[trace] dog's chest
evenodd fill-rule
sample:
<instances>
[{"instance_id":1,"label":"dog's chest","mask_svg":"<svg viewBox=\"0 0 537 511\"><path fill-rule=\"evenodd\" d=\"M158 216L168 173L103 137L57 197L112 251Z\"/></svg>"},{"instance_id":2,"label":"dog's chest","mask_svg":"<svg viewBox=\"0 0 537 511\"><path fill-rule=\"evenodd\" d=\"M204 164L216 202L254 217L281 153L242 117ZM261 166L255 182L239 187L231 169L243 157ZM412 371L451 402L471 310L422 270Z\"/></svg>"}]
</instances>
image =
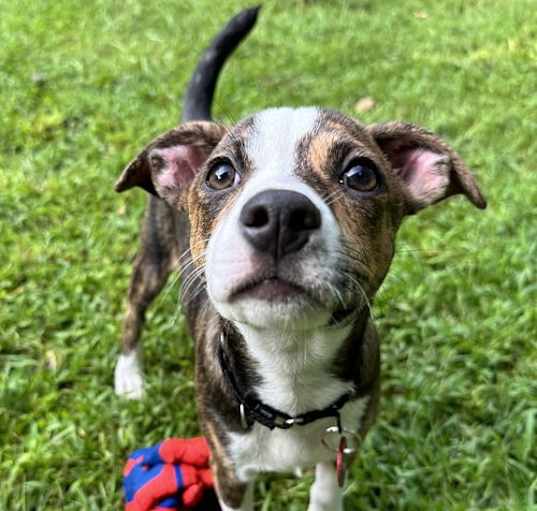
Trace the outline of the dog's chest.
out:
<instances>
[{"instance_id":1,"label":"dog's chest","mask_svg":"<svg viewBox=\"0 0 537 511\"><path fill-rule=\"evenodd\" d=\"M276 339L269 339L247 330L242 332L247 342L249 353L256 362L256 368L260 376L260 382L254 388L259 399L264 403L293 416L316 410L324 410L344 395L355 390L352 381L344 381L334 376L331 371L332 363L341 344L350 333L350 327L345 328L309 334L307 338L288 339L283 335ZM256 422L248 433L230 433L228 451L239 478L245 481L252 479L258 472L291 472L299 468L309 468L320 462L336 461L336 447L328 448L322 442L327 428L336 425L336 418L331 417L317 420L307 425L296 425L289 429L270 429ZM339 410L343 428L352 432L358 431L367 403L367 398L350 400ZM288 350L277 349L287 344Z\"/></svg>"},{"instance_id":2,"label":"dog's chest","mask_svg":"<svg viewBox=\"0 0 537 511\"><path fill-rule=\"evenodd\" d=\"M317 463L335 461L336 457L335 448L325 446L322 441L327 427L336 425L335 418L325 418L304 426L297 425L290 429L271 429L256 423L250 432L243 434L230 433L229 453L236 468L239 479L246 481L251 480L258 472L291 472L299 468L311 468ZM342 408L341 413L342 423L345 430L357 432L367 404L368 397L351 401ZM327 438L329 445L335 444Z\"/></svg>"}]
</instances>

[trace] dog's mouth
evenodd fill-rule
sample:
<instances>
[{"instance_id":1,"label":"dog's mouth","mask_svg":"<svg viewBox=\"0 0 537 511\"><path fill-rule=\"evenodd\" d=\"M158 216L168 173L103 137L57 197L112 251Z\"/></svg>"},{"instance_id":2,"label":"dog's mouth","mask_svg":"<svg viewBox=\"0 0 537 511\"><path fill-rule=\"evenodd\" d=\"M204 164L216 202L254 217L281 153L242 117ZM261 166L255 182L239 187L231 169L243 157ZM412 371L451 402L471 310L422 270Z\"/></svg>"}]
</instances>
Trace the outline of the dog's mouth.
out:
<instances>
[{"instance_id":1,"label":"dog's mouth","mask_svg":"<svg viewBox=\"0 0 537 511\"><path fill-rule=\"evenodd\" d=\"M301 296L308 295L307 289L295 283L274 274L275 275L262 276L251 279L238 285L230 294L230 302L236 301L243 298L252 298L272 302L286 302Z\"/></svg>"}]
</instances>

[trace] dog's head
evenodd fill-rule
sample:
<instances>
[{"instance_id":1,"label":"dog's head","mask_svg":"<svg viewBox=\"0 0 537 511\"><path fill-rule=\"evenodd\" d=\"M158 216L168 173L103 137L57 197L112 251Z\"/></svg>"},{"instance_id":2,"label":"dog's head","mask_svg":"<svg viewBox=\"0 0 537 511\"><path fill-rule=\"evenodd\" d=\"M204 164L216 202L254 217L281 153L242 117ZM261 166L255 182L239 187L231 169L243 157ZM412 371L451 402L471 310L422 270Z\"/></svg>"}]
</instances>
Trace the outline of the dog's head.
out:
<instances>
[{"instance_id":1,"label":"dog's head","mask_svg":"<svg viewBox=\"0 0 537 511\"><path fill-rule=\"evenodd\" d=\"M115 187L119 192L137 185L167 201L172 207L186 209L191 223L190 247L194 265L205 273L210 300L223 317L258 327L324 325L339 314L362 307L372 297L384 279L393 256L395 235L403 218L455 194L464 194L476 207L485 208L485 202L474 179L457 153L435 135L415 126L398 122L365 126L341 114L315 108L282 108L262 111L230 128L204 121L185 123L157 138L124 170Z\"/></svg>"}]
</instances>

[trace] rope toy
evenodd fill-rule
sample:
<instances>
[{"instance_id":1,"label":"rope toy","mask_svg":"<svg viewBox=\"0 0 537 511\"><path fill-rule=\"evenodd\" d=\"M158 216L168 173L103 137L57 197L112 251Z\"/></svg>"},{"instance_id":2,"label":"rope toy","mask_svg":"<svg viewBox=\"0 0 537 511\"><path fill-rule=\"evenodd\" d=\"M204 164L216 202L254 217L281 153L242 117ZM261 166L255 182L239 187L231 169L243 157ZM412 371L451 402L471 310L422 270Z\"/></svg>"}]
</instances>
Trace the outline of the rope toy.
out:
<instances>
[{"instance_id":1,"label":"rope toy","mask_svg":"<svg viewBox=\"0 0 537 511\"><path fill-rule=\"evenodd\" d=\"M193 509L202 501L205 491L213 488L213 480L209 464L210 454L207 442L203 436L188 439L171 438L151 447L144 448L137 450L130 455L123 469L123 481L125 496L125 511L168 511L184 509Z\"/></svg>"}]
</instances>

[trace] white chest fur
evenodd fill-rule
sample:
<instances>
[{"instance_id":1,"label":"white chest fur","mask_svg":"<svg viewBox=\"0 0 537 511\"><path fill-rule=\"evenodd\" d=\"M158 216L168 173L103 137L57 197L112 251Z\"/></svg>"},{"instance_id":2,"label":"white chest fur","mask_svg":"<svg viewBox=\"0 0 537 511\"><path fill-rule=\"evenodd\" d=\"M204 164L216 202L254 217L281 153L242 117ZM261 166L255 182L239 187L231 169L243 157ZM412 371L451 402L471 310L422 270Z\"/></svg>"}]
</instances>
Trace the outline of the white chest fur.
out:
<instances>
[{"instance_id":1,"label":"white chest fur","mask_svg":"<svg viewBox=\"0 0 537 511\"><path fill-rule=\"evenodd\" d=\"M262 402L291 415L298 415L309 411L323 409L354 388L351 383L342 381L332 374L331 365L342 341L350 334L350 326L339 330L328 329L291 336L286 332L269 339L264 334L241 325L239 329L246 340L250 354L257 363L257 369L263 382L255 388L256 392ZM304 426L298 425L286 430L277 428L272 430L258 423L247 433L230 433L229 452L241 480L246 481L253 479L258 472L291 472L298 468L309 468L320 462L335 462L335 449L328 449L322 442L326 429L336 424L335 417L318 420ZM354 432L358 431L367 403L367 398L349 401L340 411L343 429Z\"/></svg>"},{"instance_id":2,"label":"white chest fur","mask_svg":"<svg viewBox=\"0 0 537 511\"><path fill-rule=\"evenodd\" d=\"M335 450L330 450L322 444L323 435L327 427L335 425L335 419L328 418L319 420L305 426L298 425L286 430L280 429L271 430L264 426L256 423L250 432L243 434L230 434L229 452L234 462L239 479L250 482L259 472L291 472L299 468L310 468L320 462L335 462ZM356 432L360 426L360 422L367 404L367 398L362 398L346 404L341 411L342 422L345 429Z\"/></svg>"}]
</instances>

